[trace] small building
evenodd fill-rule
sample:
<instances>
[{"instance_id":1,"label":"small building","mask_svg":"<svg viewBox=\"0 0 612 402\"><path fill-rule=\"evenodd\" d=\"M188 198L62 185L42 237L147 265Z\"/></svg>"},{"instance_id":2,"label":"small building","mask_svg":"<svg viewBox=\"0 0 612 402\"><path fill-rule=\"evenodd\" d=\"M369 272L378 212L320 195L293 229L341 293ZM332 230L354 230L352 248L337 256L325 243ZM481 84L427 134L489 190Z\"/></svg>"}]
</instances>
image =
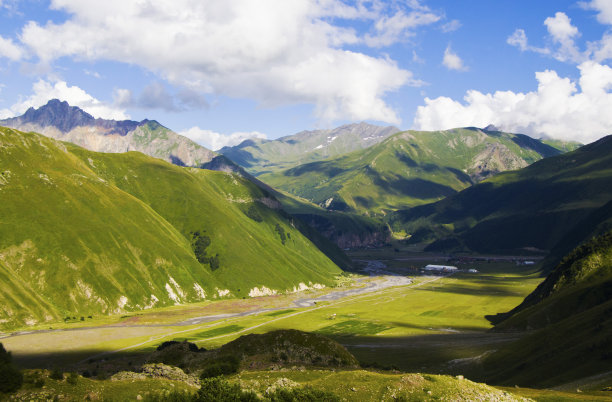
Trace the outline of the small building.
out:
<instances>
[{"instance_id":1,"label":"small building","mask_svg":"<svg viewBox=\"0 0 612 402\"><path fill-rule=\"evenodd\" d=\"M478 273L478 270L473 268L467 270L469 271L467 272L472 273Z\"/></svg>"},{"instance_id":2,"label":"small building","mask_svg":"<svg viewBox=\"0 0 612 402\"><path fill-rule=\"evenodd\" d=\"M430 264L426 266L425 266L424 270L427 271L448 272L454 272L458 271L458 268L454 266L442 265L438 265Z\"/></svg>"}]
</instances>

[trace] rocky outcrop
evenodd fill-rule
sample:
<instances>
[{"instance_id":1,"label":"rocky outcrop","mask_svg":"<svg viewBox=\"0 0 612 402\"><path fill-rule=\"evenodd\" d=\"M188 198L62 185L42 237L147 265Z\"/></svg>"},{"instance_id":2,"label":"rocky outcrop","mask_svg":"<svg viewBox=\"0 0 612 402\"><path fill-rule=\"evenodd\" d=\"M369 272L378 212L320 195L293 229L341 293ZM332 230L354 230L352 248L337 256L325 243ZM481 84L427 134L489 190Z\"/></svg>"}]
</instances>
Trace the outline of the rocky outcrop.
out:
<instances>
[{"instance_id":1,"label":"rocky outcrop","mask_svg":"<svg viewBox=\"0 0 612 402\"><path fill-rule=\"evenodd\" d=\"M79 108L71 106L67 103L54 99L38 109L30 108L24 115L0 121L0 125L24 131L33 131L58 140L70 142L95 152L118 153L137 151L182 166L201 167L212 162L217 154L176 133L153 120L144 120L139 122L128 120L121 121L97 119ZM215 170L232 170L230 161L223 161L224 169L212 169Z\"/></svg>"}]
</instances>

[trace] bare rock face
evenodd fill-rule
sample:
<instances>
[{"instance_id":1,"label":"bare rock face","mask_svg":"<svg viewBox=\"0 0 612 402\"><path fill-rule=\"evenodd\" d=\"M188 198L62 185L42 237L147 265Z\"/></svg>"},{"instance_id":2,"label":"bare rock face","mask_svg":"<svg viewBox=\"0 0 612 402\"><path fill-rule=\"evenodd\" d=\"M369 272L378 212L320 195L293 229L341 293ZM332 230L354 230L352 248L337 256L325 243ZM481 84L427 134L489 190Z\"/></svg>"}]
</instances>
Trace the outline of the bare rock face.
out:
<instances>
[{"instance_id":1,"label":"bare rock face","mask_svg":"<svg viewBox=\"0 0 612 402\"><path fill-rule=\"evenodd\" d=\"M155 121L145 120L138 122L129 120L121 121L97 119L79 108L71 106L66 102L54 99L38 109L30 108L24 115L0 121L0 125L24 131L33 131L58 140L70 142L90 150L99 152L116 153L131 151L137 151L182 166L200 167L210 162L216 157L215 153L176 133Z\"/></svg>"}]
</instances>

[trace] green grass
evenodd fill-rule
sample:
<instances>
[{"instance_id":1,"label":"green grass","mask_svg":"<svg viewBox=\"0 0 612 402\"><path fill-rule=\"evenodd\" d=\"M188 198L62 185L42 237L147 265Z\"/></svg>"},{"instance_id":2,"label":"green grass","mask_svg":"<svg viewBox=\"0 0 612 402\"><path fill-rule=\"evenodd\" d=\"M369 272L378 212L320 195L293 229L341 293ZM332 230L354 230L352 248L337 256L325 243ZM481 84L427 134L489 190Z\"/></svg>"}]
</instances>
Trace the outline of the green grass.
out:
<instances>
[{"instance_id":1,"label":"green grass","mask_svg":"<svg viewBox=\"0 0 612 402\"><path fill-rule=\"evenodd\" d=\"M277 311L266 314L266 315L270 317L274 317L286 314L297 311L293 309L289 309L285 310Z\"/></svg>"},{"instance_id":2,"label":"green grass","mask_svg":"<svg viewBox=\"0 0 612 402\"><path fill-rule=\"evenodd\" d=\"M569 153L547 158L518 171L502 173L436 203L397 212L387 219L394 231L404 230L412 235L411 242L437 240L430 246L429 250L469 250L482 253L491 252L524 252L525 248L550 250L563 241L570 246L554 254L559 259L582 241L589 238L602 224L612 228L611 204L612 192L612 138L606 137L600 140Z\"/></svg>"},{"instance_id":3,"label":"green grass","mask_svg":"<svg viewBox=\"0 0 612 402\"><path fill-rule=\"evenodd\" d=\"M328 336L354 336L375 335L379 333L392 328L392 327L376 323L356 320L349 320L327 326L326 326L317 330L318 333Z\"/></svg>"},{"instance_id":4,"label":"green grass","mask_svg":"<svg viewBox=\"0 0 612 402\"><path fill-rule=\"evenodd\" d=\"M229 296L245 298L254 287L266 287L281 292L290 291L300 283L333 285L340 269L293 225L291 217L258 201L268 196L246 179L228 173L180 167L139 153L111 154L96 153L35 134L0 128L0 204L0 279L7 290L0 295L0 327L15 328L26 324L55 323L67 317L83 317L125 313L153 306L164 306L202 300L202 290L208 300L219 297L219 290L229 290ZM217 269L197 261L190 243L191 232L204 232L211 240L206 255L217 256L220 263ZM248 203L258 210L261 222L249 218L242 210ZM277 225L286 232L287 240L283 245L276 230Z\"/></svg>"},{"instance_id":5,"label":"green grass","mask_svg":"<svg viewBox=\"0 0 612 402\"><path fill-rule=\"evenodd\" d=\"M327 209L358 212L382 216L387 212L433 202L453 194L493 174L526 166L542 158L560 153L557 149L525 136L515 134L483 132L473 129L456 129L444 131L428 132L409 131L396 134L369 148L325 160L318 160L287 169L261 174L259 178L272 186L320 204L328 202Z\"/></svg>"},{"instance_id":6,"label":"green grass","mask_svg":"<svg viewBox=\"0 0 612 402\"><path fill-rule=\"evenodd\" d=\"M245 327L238 325L230 325L222 327L196 333L191 335L191 338L196 339L204 339L213 337L221 335L229 334L243 329Z\"/></svg>"}]
</instances>

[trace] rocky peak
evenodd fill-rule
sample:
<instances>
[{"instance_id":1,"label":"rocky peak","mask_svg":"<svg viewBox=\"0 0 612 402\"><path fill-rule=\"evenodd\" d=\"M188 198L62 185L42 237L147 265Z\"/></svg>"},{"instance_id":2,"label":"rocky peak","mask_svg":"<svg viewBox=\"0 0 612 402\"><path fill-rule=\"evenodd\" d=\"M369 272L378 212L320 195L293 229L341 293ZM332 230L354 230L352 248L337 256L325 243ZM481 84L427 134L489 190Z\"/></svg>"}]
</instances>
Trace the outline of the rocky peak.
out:
<instances>
[{"instance_id":1,"label":"rocky peak","mask_svg":"<svg viewBox=\"0 0 612 402\"><path fill-rule=\"evenodd\" d=\"M94 117L77 107L70 106L66 101L61 101L57 99L52 99L45 105L37 109L31 107L20 118L22 123L31 123L36 124L42 127L51 126L58 128L61 132L68 132L76 127L90 125L95 121Z\"/></svg>"}]
</instances>

